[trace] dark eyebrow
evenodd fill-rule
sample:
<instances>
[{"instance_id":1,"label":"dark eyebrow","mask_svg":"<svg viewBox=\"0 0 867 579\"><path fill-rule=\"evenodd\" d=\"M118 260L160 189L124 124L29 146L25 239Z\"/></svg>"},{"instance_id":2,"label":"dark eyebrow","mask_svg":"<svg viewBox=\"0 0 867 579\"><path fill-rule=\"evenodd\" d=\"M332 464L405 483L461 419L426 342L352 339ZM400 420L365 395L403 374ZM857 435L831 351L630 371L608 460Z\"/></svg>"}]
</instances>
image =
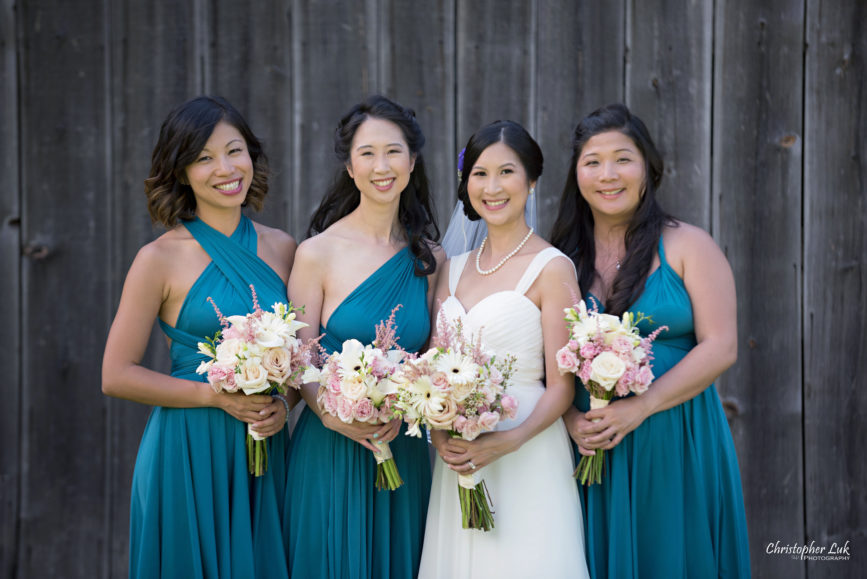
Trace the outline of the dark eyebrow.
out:
<instances>
[{"instance_id":1,"label":"dark eyebrow","mask_svg":"<svg viewBox=\"0 0 867 579\"><path fill-rule=\"evenodd\" d=\"M399 142L394 142L396 143L391 143L386 145L386 147L398 147L403 148L403 144ZM362 144L364 145L360 145L355 149L358 150L365 148L372 148L373 146L374 145L366 144Z\"/></svg>"}]
</instances>

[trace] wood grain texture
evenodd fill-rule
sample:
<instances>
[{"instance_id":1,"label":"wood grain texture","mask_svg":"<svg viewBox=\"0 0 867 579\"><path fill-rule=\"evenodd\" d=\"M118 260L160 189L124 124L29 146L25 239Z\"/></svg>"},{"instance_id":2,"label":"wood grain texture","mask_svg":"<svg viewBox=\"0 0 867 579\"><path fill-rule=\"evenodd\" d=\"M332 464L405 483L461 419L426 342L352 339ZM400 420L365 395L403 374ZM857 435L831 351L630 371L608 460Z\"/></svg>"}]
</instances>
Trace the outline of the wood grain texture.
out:
<instances>
[{"instance_id":1,"label":"wood grain texture","mask_svg":"<svg viewBox=\"0 0 867 579\"><path fill-rule=\"evenodd\" d=\"M520 2L499 2L495 0L457 0L456 31L457 45L456 86L458 151L464 147L470 136L478 129L496 120L513 120L523 125L531 134L535 134L534 95L536 1Z\"/></svg>"},{"instance_id":2,"label":"wood grain texture","mask_svg":"<svg viewBox=\"0 0 867 579\"><path fill-rule=\"evenodd\" d=\"M862 443L867 437L867 395L865 391L867 368L865 329L867 322L867 239L864 225L867 221L867 96L865 80L867 73L867 6L862 2L826 2L807 0L807 48L806 60L804 197L805 225L804 256L804 408L806 541L829 547L850 541L851 560L837 564L821 561L807 562L808 577L855 577L862 574L867 559L865 534L867 515L867 494L863 482L867 477Z\"/></svg>"},{"instance_id":3,"label":"wood grain texture","mask_svg":"<svg viewBox=\"0 0 867 579\"><path fill-rule=\"evenodd\" d=\"M333 135L340 119L350 108L370 94L380 91L376 53L376 28L378 24L374 1L329 0L313 3L295 0L292 5L293 53L293 71L303 81L295 83L293 99L293 148L295 152L293 167L293 197L290 220L290 231L299 241L303 239L313 213L340 166L333 153Z\"/></svg>"},{"instance_id":4,"label":"wood grain texture","mask_svg":"<svg viewBox=\"0 0 867 579\"><path fill-rule=\"evenodd\" d=\"M263 0L252 3L229 3L216 0L207 0L209 45L201 48L209 54L206 93L220 95L228 99L241 113L263 144L271 169L270 187L264 210L259 213L249 212L251 219L285 230L291 221L291 208L293 177L292 123L293 119L293 71L292 54L293 34L289 3L284 0Z\"/></svg>"},{"instance_id":5,"label":"wood grain texture","mask_svg":"<svg viewBox=\"0 0 867 579\"><path fill-rule=\"evenodd\" d=\"M20 11L19 78L21 144L22 232L26 257L22 267L22 343L27 345L22 357L22 428L20 539L17 573L22 577L100 576L108 538L105 534L106 448L105 399L100 391L100 361L109 304L108 263L107 145L106 24L104 3L57 3L35 0L16 7Z\"/></svg>"},{"instance_id":6,"label":"wood grain texture","mask_svg":"<svg viewBox=\"0 0 867 579\"><path fill-rule=\"evenodd\" d=\"M21 339L20 300L20 274L21 254L20 231L20 185L18 171L19 158L18 137L17 58L17 28L13 0L5 0L0 3L0 96L0 159L0 168L6 184L0 191L0 297L0 316L5 322L5 331L0 334L0 350L7 353L4 365L4 372L11 387L0 387L3 397L3 404L0 408L0 438L3 442L3 449L0 453L0 576L9 577L14 574L18 545L17 523L19 519L20 428L21 396L21 356L24 346Z\"/></svg>"},{"instance_id":7,"label":"wood grain texture","mask_svg":"<svg viewBox=\"0 0 867 579\"><path fill-rule=\"evenodd\" d=\"M423 154L441 234L445 232L449 217L456 201L456 163L458 149L455 134L455 109L453 95L455 76L454 0L425 0L409 3L398 0L384 0L381 16L379 54L381 85L384 94L415 110L418 121L426 138Z\"/></svg>"},{"instance_id":8,"label":"wood grain texture","mask_svg":"<svg viewBox=\"0 0 867 579\"><path fill-rule=\"evenodd\" d=\"M756 576L804 577L804 562L766 554L766 544L779 540L790 543L803 539L802 403L801 398L801 322L797 315L803 295L799 275L801 269L802 113L802 75L803 0L773 0L758 4L744 0L735 0L717 4L715 35L713 146L713 230L734 271L738 294L739 361L717 383L736 444L749 523L752 569Z\"/></svg>"},{"instance_id":9,"label":"wood grain texture","mask_svg":"<svg viewBox=\"0 0 867 579\"><path fill-rule=\"evenodd\" d=\"M538 18L537 49L537 75L534 85L536 92L536 138L542 148L545 158L544 172L537 189L538 231L548 239L556 215L570 162L572 135L577 124L584 116L603 105L623 101L624 57L625 44L624 33L626 13L625 1L620 0L606 3L559 1L540 3Z\"/></svg>"},{"instance_id":10,"label":"wood grain texture","mask_svg":"<svg viewBox=\"0 0 867 579\"><path fill-rule=\"evenodd\" d=\"M713 4L704 0L650 0L631 3L627 30L628 60L626 75L626 103L646 124L665 161L665 170L659 198L666 209L687 222L709 229L710 221L711 86Z\"/></svg>"},{"instance_id":11,"label":"wood grain texture","mask_svg":"<svg viewBox=\"0 0 867 579\"><path fill-rule=\"evenodd\" d=\"M194 13L192 5L163 0L146 3L125 0L109 4L111 48L107 64L111 95L110 110L111 139L108 192L110 219L106 226L110 232L108 324L116 311L126 273L140 247L164 232L161 226L153 225L148 215L143 183L150 171L152 150L156 143L163 120L173 108L203 91L193 33ZM107 511L106 534L108 545L104 570L106 577L122 577L128 573L130 486L138 447L151 407L123 400L105 398L108 435L106 448L107 490L105 497ZM141 363L145 367L166 373L171 372L167 344L161 329L155 324L146 354ZM103 341L110 329L107 324L103 333Z\"/></svg>"}]
</instances>

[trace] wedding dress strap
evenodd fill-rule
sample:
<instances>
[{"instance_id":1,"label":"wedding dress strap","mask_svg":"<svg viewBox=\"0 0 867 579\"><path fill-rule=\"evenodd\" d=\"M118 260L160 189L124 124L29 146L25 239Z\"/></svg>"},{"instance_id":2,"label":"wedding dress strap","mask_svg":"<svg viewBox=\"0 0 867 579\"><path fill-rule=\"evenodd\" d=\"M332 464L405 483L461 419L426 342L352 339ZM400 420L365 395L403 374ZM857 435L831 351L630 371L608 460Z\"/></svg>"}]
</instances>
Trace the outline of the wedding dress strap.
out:
<instances>
[{"instance_id":1,"label":"wedding dress strap","mask_svg":"<svg viewBox=\"0 0 867 579\"><path fill-rule=\"evenodd\" d=\"M450 295L454 296L458 284L468 258L471 252L468 252L452 257L450 261L449 276L449 291Z\"/></svg>"},{"instance_id":2,"label":"wedding dress strap","mask_svg":"<svg viewBox=\"0 0 867 579\"><path fill-rule=\"evenodd\" d=\"M548 247L537 254L528 266L516 287L515 291L523 295L532 285L545 266L553 259L560 256L567 257L560 251L553 247Z\"/></svg>"}]
</instances>

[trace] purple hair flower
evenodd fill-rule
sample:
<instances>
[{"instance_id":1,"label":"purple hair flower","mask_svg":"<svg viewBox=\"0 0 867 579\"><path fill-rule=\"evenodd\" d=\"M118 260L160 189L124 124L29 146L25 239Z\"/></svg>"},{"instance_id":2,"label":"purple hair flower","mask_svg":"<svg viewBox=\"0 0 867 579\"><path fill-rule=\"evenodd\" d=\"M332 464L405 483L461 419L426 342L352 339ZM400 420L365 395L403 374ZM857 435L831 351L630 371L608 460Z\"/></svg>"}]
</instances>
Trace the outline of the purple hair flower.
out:
<instances>
[{"instance_id":1,"label":"purple hair flower","mask_svg":"<svg viewBox=\"0 0 867 579\"><path fill-rule=\"evenodd\" d=\"M457 163L457 167L458 179L460 180L462 176L462 172L464 163L464 159L466 148L464 148L458 153Z\"/></svg>"}]
</instances>

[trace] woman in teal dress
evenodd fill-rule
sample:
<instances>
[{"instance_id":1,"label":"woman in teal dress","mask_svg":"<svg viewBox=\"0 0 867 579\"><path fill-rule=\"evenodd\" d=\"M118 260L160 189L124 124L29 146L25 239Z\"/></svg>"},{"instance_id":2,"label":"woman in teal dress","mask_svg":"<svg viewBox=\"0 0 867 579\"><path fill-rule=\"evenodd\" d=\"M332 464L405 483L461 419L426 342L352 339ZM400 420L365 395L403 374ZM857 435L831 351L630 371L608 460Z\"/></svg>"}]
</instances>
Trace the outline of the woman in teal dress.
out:
<instances>
[{"instance_id":1,"label":"woman in teal dress","mask_svg":"<svg viewBox=\"0 0 867 579\"><path fill-rule=\"evenodd\" d=\"M731 269L722 252L705 231L667 216L654 198L663 174L661 158L642 121L622 105L610 105L593 112L579 123L573 137L573 156L552 235L552 244L574 259L583 296L608 313L641 312L653 319L639 324L643 336L664 325L668 327L653 344L655 381L644 395L617 399L605 408L590 411L587 391L578 384L575 405L564 415L579 457L606 449L602 483L582 488L590 575L595 578L749 577L750 573L746 521L739 470L732 437L713 381L736 360L737 339L735 286Z\"/></svg>"},{"instance_id":2,"label":"woman in teal dress","mask_svg":"<svg viewBox=\"0 0 867 579\"><path fill-rule=\"evenodd\" d=\"M288 409L285 401L262 395L216 392L195 372L203 358L196 345L221 328L210 297L225 316L252 312L251 283L263 307L286 299L286 284L297 244L283 232L253 222L241 214L244 204L260 209L268 189L268 167L260 143L239 113L222 98L198 97L176 108L164 122L153 154L151 173L145 184L150 216L169 230L139 251L127 275L118 309L108 337L103 364L103 393L154 406L143 435L132 480L130 523L130 578L178 577L287 578L280 515L283 505L288 437L284 427ZM169 341L172 366L171 377L140 365L156 317ZM247 423L267 438L271 463L264 477L248 475L245 442Z\"/></svg>"},{"instance_id":3,"label":"woman in teal dress","mask_svg":"<svg viewBox=\"0 0 867 579\"><path fill-rule=\"evenodd\" d=\"M377 95L352 108L339 122L335 135L335 151L342 166L331 190L326 194L312 220L307 239L300 245L288 288L295 301L306 305L306 312L298 318L310 325L299 333L306 338L324 334L321 344L328 353L340 349L343 341L354 337L364 343L373 342L375 325L387 319L395 306L398 344L407 351L416 352L428 341L430 302L442 253L435 243L439 235L431 210L429 189L421 151L425 139L412 111ZM409 578L417 575L431 481L430 459L426 440L405 436L400 421L378 426L361 423L346 424L316 407L317 384L306 384L301 393L307 404L293 434L288 471L285 522L291 576L328 579ZM404 485L393 491L375 489L374 442L389 442Z\"/></svg>"}]
</instances>

